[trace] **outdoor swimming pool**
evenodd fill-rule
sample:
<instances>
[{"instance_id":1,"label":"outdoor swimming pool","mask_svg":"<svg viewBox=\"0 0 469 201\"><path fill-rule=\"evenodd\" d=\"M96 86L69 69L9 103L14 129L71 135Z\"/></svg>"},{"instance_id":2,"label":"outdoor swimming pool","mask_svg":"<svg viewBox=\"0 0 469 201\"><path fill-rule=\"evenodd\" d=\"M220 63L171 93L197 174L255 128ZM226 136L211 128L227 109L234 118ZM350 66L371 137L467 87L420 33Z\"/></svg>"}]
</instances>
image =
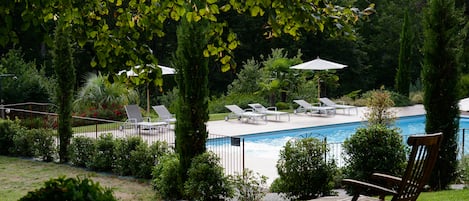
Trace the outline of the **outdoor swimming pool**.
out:
<instances>
[{"instance_id":1,"label":"outdoor swimming pool","mask_svg":"<svg viewBox=\"0 0 469 201\"><path fill-rule=\"evenodd\" d=\"M345 165L344 157L342 153L342 144L345 139L354 134L357 128L366 126L363 122L350 123L294 129L277 131L235 136L244 139L244 146L230 146L234 148L228 150L223 148L230 141L225 138L216 138L208 140L207 145L210 150L217 150L222 159L222 163L225 168L237 163L224 156L231 155L237 156L242 155L238 160L243 164L243 168L247 168L268 177L269 185L278 176L276 168L276 164L279 158L280 151L288 140L306 137L314 137L327 140L328 146L330 150L327 154L327 158L333 158L339 167ZM396 120L396 126L401 129L400 133L404 136L408 136L414 134L420 134L424 133L425 123L425 115L402 117ZM462 117L460 120L460 129L469 129L469 117ZM465 154L469 154L469 137L466 133L465 144ZM461 144L462 137L457 141Z\"/></svg>"},{"instance_id":2,"label":"outdoor swimming pool","mask_svg":"<svg viewBox=\"0 0 469 201\"><path fill-rule=\"evenodd\" d=\"M344 142L344 140L354 134L357 128L363 127L365 126L364 122L356 122L352 123L340 124L333 125L312 127L306 128L286 130L261 133L236 136L244 139L245 145L245 154L254 154L261 157L273 158L277 158L280 150L285 144L289 140L297 138L310 137L314 137L322 139L326 139L328 144L340 143ZM400 128L400 133L404 136L415 134L420 134L425 133L425 116L420 115L418 116L402 117L396 120L396 127ZM460 129L464 128L469 129L469 118L463 116L460 120ZM468 146L465 146L465 153L469 152ZM465 139L465 144L469 145L469 139Z\"/></svg>"}]
</instances>

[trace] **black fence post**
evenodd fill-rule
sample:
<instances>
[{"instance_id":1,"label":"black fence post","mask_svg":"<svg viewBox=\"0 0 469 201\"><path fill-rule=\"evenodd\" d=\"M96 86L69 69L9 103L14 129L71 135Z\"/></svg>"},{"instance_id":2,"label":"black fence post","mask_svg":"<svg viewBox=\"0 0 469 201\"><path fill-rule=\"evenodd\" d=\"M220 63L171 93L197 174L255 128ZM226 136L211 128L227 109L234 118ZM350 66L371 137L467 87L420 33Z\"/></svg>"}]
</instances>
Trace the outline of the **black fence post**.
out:
<instances>
[{"instance_id":1,"label":"black fence post","mask_svg":"<svg viewBox=\"0 0 469 201\"><path fill-rule=\"evenodd\" d=\"M242 171L244 171L245 167L245 141L243 137L242 142Z\"/></svg>"},{"instance_id":2,"label":"black fence post","mask_svg":"<svg viewBox=\"0 0 469 201\"><path fill-rule=\"evenodd\" d=\"M327 162L327 137L324 137L324 157L326 164Z\"/></svg>"},{"instance_id":3,"label":"black fence post","mask_svg":"<svg viewBox=\"0 0 469 201\"><path fill-rule=\"evenodd\" d=\"M461 159L463 159L465 154L465 129L464 127L462 134L462 155Z\"/></svg>"}]
</instances>

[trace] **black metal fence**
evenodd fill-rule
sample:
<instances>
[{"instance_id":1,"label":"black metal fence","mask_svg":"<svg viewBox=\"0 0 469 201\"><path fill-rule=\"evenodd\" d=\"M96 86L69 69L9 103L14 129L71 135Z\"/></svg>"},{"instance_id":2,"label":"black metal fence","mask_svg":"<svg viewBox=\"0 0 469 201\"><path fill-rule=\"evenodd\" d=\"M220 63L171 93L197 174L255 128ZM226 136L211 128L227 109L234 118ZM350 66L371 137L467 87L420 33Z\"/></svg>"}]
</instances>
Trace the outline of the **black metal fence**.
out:
<instances>
[{"instance_id":1,"label":"black metal fence","mask_svg":"<svg viewBox=\"0 0 469 201\"><path fill-rule=\"evenodd\" d=\"M304 133L297 136L300 138L306 138L310 137L320 139L326 144L328 148L328 152L324 153L326 161L333 160L336 162L337 166L341 167L345 166L346 157L348 157L344 154L343 147L343 142L339 142L329 143L327 140L327 136L319 133ZM467 134L469 134L469 128L459 128L457 143L458 141L458 158L460 159L469 154L469 147L465 144L469 144L469 137L466 137ZM407 138L411 135L403 135L403 139L405 144L407 145Z\"/></svg>"},{"instance_id":2,"label":"black metal fence","mask_svg":"<svg viewBox=\"0 0 469 201\"><path fill-rule=\"evenodd\" d=\"M154 126L137 125L127 122L109 120L87 117L73 116L72 123L74 136L84 136L97 139L104 134L110 134L115 138L125 138L131 136L139 136L150 145L155 142L160 141L167 142L170 147L175 148L175 142L174 125L169 125L165 124ZM50 104L36 103L27 103L4 105L0 105L0 112L4 112L4 118L15 119L20 119L22 125L28 128L47 128L57 130L57 114L53 113L55 105ZM221 163L225 170L225 174L233 174L241 172L244 168L244 143L243 139L208 133L207 149L218 155Z\"/></svg>"},{"instance_id":3,"label":"black metal fence","mask_svg":"<svg viewBox=\"0 0 469 201\"><path fill-rule=\"evenodd\" d=\"M149 144L159 141L167 142L169 146L175 147L175 137L173 127L174 125L167 126L163 125L155 127L146 127L138 126L125 122L86 117L73 116L73 123L78 126L73 126L74 136L86 136L92 138L97 138L101 135L110 133L114 138L124 138L130 136L139 136ZM50 112L55 110L55 105L40 103L31 103L27 103L4 105L0 105L0 114L4 117L12 119L16 118L21 119L23 126L30 128L50 128L55 130L57 127L57 114ZM233 174L242 171L245 167L245 148L244 139L209 133L207 145L207 149L217 154L220 158L221 163L227 174ZM311 133L307 133L299 137L314 137L325 141L329 149L329 153L325 153L326 158L335 160L338 166L345 165L345 157L343 153L342 143L327 143L327 136ZM461 128L458 137L458 158L462 158L469 153L469 147L465 144L469 144L469 137L465 137L469 133L469 128ZM405 141L408 136L404 136Z\"/></svg>"}]
</instances>

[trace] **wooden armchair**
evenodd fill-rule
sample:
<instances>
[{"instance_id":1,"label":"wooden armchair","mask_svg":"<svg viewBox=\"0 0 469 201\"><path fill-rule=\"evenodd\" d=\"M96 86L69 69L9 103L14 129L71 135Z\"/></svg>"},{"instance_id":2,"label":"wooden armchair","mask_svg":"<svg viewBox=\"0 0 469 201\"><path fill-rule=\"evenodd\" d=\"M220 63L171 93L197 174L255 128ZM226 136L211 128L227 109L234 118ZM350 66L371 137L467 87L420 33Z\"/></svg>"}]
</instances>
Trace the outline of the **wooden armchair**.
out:
<instances>
[{"instance_id":1,"label":"wooden armchair","mask_svg":"<svg viewBox=\"0 0 469 201\"><path fill-rule=\"evenodd\" d=\"M372 176L373 179L381 180L386 186L373 184L351 179L343 179L343 184L351 186L354 193L352 201L356 201L360 196L360 192L364 192L366 190L371 190L379 194L379 200L384 200L385 195L393 195L392 201L415 201L418 197L423 188L427 183L438 156L439 147L443 136L440 132L435 134L419 135L410 136L407 142L412 148L409 158L406 170L402 178L392 176L383 174L375 173ZM367 198L364 200L372 200L371 198Z\"/></svg>"}]
</instances>

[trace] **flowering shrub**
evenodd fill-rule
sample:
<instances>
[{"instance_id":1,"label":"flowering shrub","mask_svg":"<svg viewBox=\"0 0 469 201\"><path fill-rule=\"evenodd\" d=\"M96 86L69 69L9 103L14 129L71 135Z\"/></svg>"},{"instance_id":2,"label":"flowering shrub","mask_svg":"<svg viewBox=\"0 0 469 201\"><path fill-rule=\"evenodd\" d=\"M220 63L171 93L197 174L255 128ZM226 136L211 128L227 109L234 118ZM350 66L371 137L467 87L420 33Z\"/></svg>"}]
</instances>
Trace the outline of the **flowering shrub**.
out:
<instances>
[{"instance_id":1,"label":"flowering shrub","mask_svg":"<svg viewBox=\"0 0 469 201\"><path fill-rule=\"evenodd\" d=\"M119 82L109 83L108 77L100 74L90 74L87 78L85 85L78 90L77 96L73 104L75 113L76 116L98 118L119 121L125 119L125 111L123 106L132 103L138 102L138 93L134 90L128 89L123 83Z\"/></svg>"},{"instance_id":2,"label":"flowering shrub","mask_svg":"<svg viewBox=\"0 0 469 201\"><path fill-rule=\"evenodd\" d=\"M121 105L114 104L108 105L104 104L99 107L90 107L84 110L80 113L76 114L76 116L85 117L89 117L103 119L111 120L120 121L126 118L126 114L123 106Z\"/></svg>"}]
</instances>

